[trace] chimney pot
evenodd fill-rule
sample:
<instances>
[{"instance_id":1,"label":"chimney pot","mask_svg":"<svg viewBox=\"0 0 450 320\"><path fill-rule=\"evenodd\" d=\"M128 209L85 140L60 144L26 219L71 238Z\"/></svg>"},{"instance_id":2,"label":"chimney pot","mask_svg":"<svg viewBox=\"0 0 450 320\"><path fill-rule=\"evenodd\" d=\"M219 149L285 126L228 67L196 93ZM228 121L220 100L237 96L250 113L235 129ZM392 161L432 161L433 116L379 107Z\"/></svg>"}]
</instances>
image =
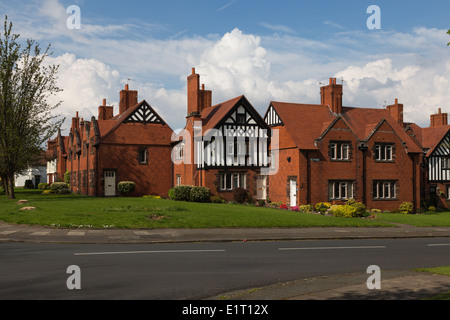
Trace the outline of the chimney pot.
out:
<instances>
[{"instance_id":1,"label":"chimney pot","mask_svg":"<svg viewBox=\"0 0 450 320\"><path fill-rule=\"evenodd\" d=\"M125 86L125 90L128 91L129 90L129 86L127 83Z\"/></svg>"},{"instance_id":2,"label":"chimney pot","mask_svg":"<svg viewBox=\"0 0 450 320\"><path fill-rule=\"evenodd\" d=\"M196 71L194 67L192 69L192 74L191 72L192 75L196 73Z\"/></svg>"},{"instance_id":3,"label":"chimney pot","mask_svg":"<svg viewBox=\"0 0 450 320\"><path fill-rule=\"evenodd\" d=\"M106 106L106 99L103 99L103 106Z\"/></svg>"}]
</instances>

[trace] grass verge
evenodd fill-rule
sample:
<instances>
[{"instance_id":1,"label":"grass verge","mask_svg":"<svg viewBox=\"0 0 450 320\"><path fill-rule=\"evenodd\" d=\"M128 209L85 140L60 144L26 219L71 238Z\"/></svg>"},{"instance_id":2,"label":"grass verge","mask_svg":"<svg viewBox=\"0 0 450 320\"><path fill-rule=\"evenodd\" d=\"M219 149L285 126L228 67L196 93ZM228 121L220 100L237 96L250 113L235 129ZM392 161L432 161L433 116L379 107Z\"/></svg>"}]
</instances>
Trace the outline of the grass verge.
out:
<instances>
[{"instance_id":1,"label":"grass verge","mask_svg":"<svg viewBox=\"0 0 450 320\"><path fill-rule=\"evenodd\" d=\"M74 195L42 195L40 191L17 190L17 200L7 200L5 196L0 196L0 220L8 223L51 226L69 228L143 228L147 229L156 228L228 228L319 227L382 227L393 226L387 223L358 218L338 218L327 216L299 213L274 209L242 205L222 204L177 202L170 200L146 198L96 198ZM32 211L20 211L20 207L31 206L37 208ZM15 202L22 199L28 200L29 204L19 205Z\"/></svg>"}]
</instances>

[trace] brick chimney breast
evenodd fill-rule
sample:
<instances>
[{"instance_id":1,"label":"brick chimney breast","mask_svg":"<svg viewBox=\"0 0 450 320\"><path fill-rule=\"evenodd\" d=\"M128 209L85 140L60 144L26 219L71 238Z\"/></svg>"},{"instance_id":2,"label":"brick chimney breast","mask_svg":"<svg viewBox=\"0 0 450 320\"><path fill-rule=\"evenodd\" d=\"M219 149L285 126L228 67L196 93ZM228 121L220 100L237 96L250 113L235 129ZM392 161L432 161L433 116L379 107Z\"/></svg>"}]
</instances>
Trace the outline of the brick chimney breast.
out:
<instances>
[{"instance_id":1,"label":"brick chimney breast","mask_svg":"<svg viewBox=\"0 0 450 320\"><path fill-rule=\"evenodd\" d=\"M119 112L122 114L128 110L130 108L134 106L138 103L138 91L130 90L128 85L129 84L125 85L125 89L120 92Z\"/></svg>"},{"instance_id":2,"label":"brick chimney breast","mask_svg":"<svg viewBox=\"0 0 450 320\"><path fill-rule=\"evenodd\" d=\"M398 99L395 99L395 103L394 105L390 105L386 107L391 116L399 123L399 125L403 127L404 125L404 105L398 103Z\"/></svg>"},{"instance_id":3,"label":"brick chimney breast","mask_svg":"<svg viewBox=\"0 0 450 320\"><path fill-rule=\"evenodd\" d=\"M337 84L336 78L329 78L329 85L321 87L321 104L329 107L332 112L336 114L342 114L342 105L343 87L341 84Z\"/></svg>"},{"instance_id":4,"label":"brick chimney breast","mask_svg":"<svg viewBox=\"0 0 450 320\"><path fill-rule=\"evenodd\" d=\"M442 109L440 107L437 114L431 115L431 127L435 127L448 125L448 113L442 113Z\"/></svg>"}]
</instances>

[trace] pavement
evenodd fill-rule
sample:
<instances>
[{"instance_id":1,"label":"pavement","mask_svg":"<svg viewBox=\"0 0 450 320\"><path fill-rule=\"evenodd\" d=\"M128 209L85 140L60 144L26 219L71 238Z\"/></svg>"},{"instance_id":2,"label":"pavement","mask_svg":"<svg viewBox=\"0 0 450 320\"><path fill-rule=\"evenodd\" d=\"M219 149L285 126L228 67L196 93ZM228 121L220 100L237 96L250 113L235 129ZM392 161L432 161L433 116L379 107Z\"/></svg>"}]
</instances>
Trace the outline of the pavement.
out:
<instances>
[{"instance_id":1,"label":"pavement","mask_svg":"<svg viewBox=\"0 0 450 320\"><path fill-rule=\"evenodd\" d=\"M280 228L258 229L164 229L128 230L106 229L99 230L89 229L69 229L9 224L0 222L0 242L44 243L51 244L137 244L221 242L264 241L295 241L345 239L396 239L419 238L450 238L450 227L417 227L406 225L399 225L395 227L379 228ZM209 299L252 300L418 300L450 292L450 277L413 271L397 270L399 271L382 271L382 290L369 290L366 284L369 274L352 274L300 280L286 283L282 283L262 288L254 288L237 292L226 293Z\"/></svg>"}]
</instances>

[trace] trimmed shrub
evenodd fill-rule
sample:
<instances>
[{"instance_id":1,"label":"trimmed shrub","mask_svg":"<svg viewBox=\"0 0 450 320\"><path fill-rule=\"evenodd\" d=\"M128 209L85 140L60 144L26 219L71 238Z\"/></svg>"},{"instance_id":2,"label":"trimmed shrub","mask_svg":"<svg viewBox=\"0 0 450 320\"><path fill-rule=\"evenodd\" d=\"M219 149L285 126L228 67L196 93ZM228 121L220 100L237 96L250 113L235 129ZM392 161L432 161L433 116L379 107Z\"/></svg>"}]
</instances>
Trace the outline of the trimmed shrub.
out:
<instances>
[{"instance_id":1,"label":"trimmed shrub","mask_svg":"<svg viewBox=\"0 0 450 320\"><path fill-rule=\"evenodd\" d=\"M51 187L50 187L53 192L57 193L61 190L65 189L69 189L67 184L64 182L55 182L51 184Z\"/></svg>"},{"instance_id":2,"label":"trimmed shrub","mask_svg":"<svg viewBox=\"0 0 450 320\"><path fill-rule=\"evenodd\" d=\"M242 204L248 201L249 195L248 191L245 189L241 188L237 188L233 190L234 201L240 204Z\"/></svg>"},{"instance_id":3,"label":"trimmed shrub","mask_svg":"<svg viewBox=\"0 0 450 320\"><path fill-rule=\"evenodd\" d=\"M134 192L135 188L135 183L132 181L124 181L118 183L118 189L120 193L128 195L129 193Z\"/></svg>"},{"instance_id":4,"label":"trimmed shrub","mask_svg":"<svg viewBox=\"0 0 450 320\"><path fill-rule=\"evenodd\" d=\"M192 186L178 186L172 189L174 191L169 193L173 193L171 197L169 194L170 198L176 201L190 201L190 199L191 189L194 187Z\"/></svg>"},{"instance_id":5,"label":"trimmed shrub","mask_svg":"<svg viewBox=\"0 0 450 320\"><path fill-rule=\"evenodd\" d=\"M322 203L317 203L315 207L315 210L321 213L321 214L325 214L328 209L330 209L331 205L330 203L326 202L320 202Z\"/></svg>"},{"instance_id":6,"label":"trimmed shrub","mask_svg":"<svg viewBox=\"0 0 450 320\"><path fill-rule=\"evenodd\" d=\"M362 217L366 214L367 210L366 206L363 203L355 201L356 200L352 199L347 202L347 205L354 207L356 210L354 217Z\"/></svg>"},{"instance_id":7,"label":"trimmed shrub","mask_svg":"<svg viewBox=\"0 0 450 320\"><path fill-rule=\"evenodd\" d=\"M48 183L39 183L38 185L38 189L42 190L43 191L48 190L50 186Z\"/></svg>"},{"instance_id":8,"label":"trimmed shrub","mask_svg":"<svg viewBox=\"0 0 450 320\"><path fill-rule=\"evenodd\" d=\"M331 211L334 217L338 217L349 218L356 217L357 213L357 208L353 207L355 206L347 205L335 205L331 210Z\"/></svg>"},{"instance_id":9,"label":"trimmed shrub","mask_svg":"<svg viewBox=\"0 0 450 320\"><path fill-rule=\"evenodd\" d=\"M35 187L32 180L26 180L25 182L24 189L34 189Z\"/></svg>"},{"instance_id":10,"label":"trimmed shrub","mask_svg":"<svg viewBox=\"0 0 450 320\"><path fill-rule=\"evenodd\" d=\"M413 204L410 202L405 202L401 204L399 209L401 214L411 214L413 211Z\"/></svg>"},{"instance_id":11,"label":"trimmed shrub","mask_svg":"<svg viewBox=\"0 0 450 320\"><path fill-rule=\"evenodd\" d=\"M195 202L210 202L211 200L211 193L209 188L205 187L192 187L190 193L190 201Z\"/></svg>"},{"instance_id":12,"label":"trimmed shrub","mask_svg":"<svg viewBox=\"0 0 450 320\"><path fill-rule=\"evenodd\" d=\"M434 212L438 209L435 208L437 207L432 206L428 207L428 211L433 212Z\"/></svg>"},{"instance_id":13,"label":"trimmed shrub","mask_svg":"<svg viewBox=\"0 0 450 320\"><path fill-rule=\"evenodd\" d=\"M222 196L218 195L216 196L212 196L211 198L211 202L214 203L225 203L226 201Z\"/></svg>"},{"instance_id":14,"label":"trimmed shrub","mask_svg":"<svg viewBox=\"0 0 450 320\"><path fill-rule=\"evenodd\" d=\"M312 206L308 204L309 205L301 205L299 208L299 212L304 213L311 213L313 212L313 208Z\"/></svg>"}]
</instances>

